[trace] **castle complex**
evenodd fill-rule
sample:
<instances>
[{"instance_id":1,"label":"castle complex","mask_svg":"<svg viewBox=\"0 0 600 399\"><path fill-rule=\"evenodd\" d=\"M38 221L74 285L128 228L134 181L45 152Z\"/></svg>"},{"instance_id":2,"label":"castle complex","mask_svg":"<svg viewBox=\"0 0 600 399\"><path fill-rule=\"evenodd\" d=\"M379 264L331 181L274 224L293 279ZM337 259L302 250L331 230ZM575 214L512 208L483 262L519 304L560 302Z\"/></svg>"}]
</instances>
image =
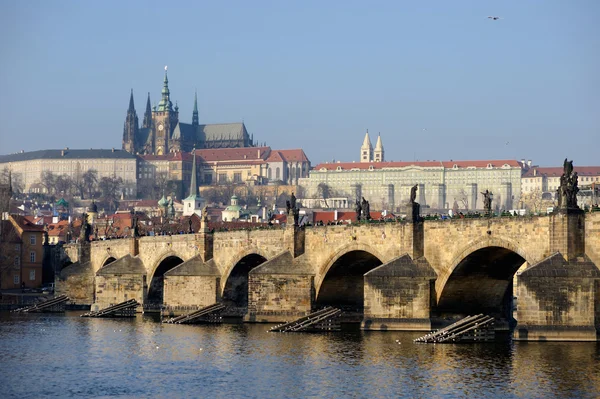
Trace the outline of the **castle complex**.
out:
<instances>
[{"instance_id":1,"label":"castle complex","mask_svg":"<svg viewBox=\"0 0 600 399\"><path fill-rule=\"evenodd\" d=\"M243 123L207 124L200 124L197 103L197 96L195 96L192 123L188 124L179 121L179 106L172 104L168 83L166 66L161 99L158 106L151 107L149 93L141 129L139 126L138 119L134 104L133 91L130 96L129 106L124 126L122 146L124 150L133 154L160 155L182 151L190 152L195 148L202 149L251 147L255 146L253 139L248 133Z\"/></svg>"}]
</instances>

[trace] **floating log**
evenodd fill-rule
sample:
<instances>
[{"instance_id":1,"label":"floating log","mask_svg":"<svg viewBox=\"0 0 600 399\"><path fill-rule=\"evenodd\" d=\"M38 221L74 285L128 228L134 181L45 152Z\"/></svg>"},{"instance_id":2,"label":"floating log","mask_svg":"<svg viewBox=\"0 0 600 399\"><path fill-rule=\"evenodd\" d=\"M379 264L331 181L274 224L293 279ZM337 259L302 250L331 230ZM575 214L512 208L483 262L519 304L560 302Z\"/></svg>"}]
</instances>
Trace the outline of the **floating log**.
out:
<instances>
[{"instance_id":1,"label":"floating log","mask_svg":"<svg viewBox=\"0 0 600 399\"><path fill-rule=\"evenodd\" d=\"M288 322L271 328L268 332L295 332L318 331L340 331L340 326L339 317L341 314L341 310L333 307L327 307L325 308L302 317L291 322Z\"/></svg>"},{"instance_id":2,"label":"floating log","mask_svg":"<svg viewBox=\"0 0 600 399\"><path fill-rule=\"evenodd\" d=\"M444 328L415 339L414 342L423 343L467 342L478 342L491 341L495 339L494 318L481 314L469 316Z\"/></svg>"},{"instance_id":3,"label":"floating log","mask_svg":"<svg viewBox=\"0 0 600 399\"><path fill-rule=\"evenodd\" d=\"M81 317L135 317L137 312L136 308L141 305L134 299L133 299L114 305L113 305L98 311L92 311L81 315Z\"/></svg>"},{"instance_id":4,"label":"floating log","mask_svg":"<svg viewBox=\"0 0 600 399\"><path fill-rule=\"evenodd\" d=\"M222 319L220 316L220 312L226 308L226 306L220 303L216 303L187 314L168 319L163 321L163 323L174 324L185 324L208 323L218 323L222 321Z\"/></svg>"},{"instance_id":5,"label":"floating log","mask_svg":"<svg viewBox=\"0 0 600 399\"><path fill-rule=\"evenodd\" d=\"M70 299L67 295L62 295L43 302L37 303L33 305L13 310L12 312L28 313L39 312L64 312L66 302Z\"/></svg>"}]
</instances>

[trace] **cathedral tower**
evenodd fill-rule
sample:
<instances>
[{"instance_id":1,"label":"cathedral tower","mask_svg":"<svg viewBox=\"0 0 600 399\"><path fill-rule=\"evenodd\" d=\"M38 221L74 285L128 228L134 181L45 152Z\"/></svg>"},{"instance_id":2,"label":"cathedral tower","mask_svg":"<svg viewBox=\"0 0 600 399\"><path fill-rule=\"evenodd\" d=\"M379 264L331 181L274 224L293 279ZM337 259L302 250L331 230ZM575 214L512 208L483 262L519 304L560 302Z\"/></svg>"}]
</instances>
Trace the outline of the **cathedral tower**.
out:
<instances>
[{"instance_id":1,"label":"cathedral tower","mask_svg":"<svg viewBox=\"0 0 600 399\"><path fill-rule=\"evenodd\" d=\"M198 126L199 124L199 120L197 102L197 93L195 93L194 106L192 120L192 126Z\"/></svg>"},{"instance_id":2,"label":"cathedral tower","mask_svg":"<svg viewBox=\"0 0 600 399\"><path fill-rule=\"evenodd\" d=\"M152 126L152 112L150 98L150 93L148 93L146 108L144 115L143 123L142 128L151 128Z\"/></svg>"},{"instance_id":3,"label":"cathedral tower","mask_svg":"<svg viewBox=\"0 0 600 399\"><path fill-rule=\"evenodd\" d=\"M174 129L178 121L178 107L174 109L170 97L170 92L168 86L167 67L165 67L165 74L162 92L161 91L162 96L158 106L152 113L152 122L153 120L152 132L155 139L155 154L160 155L167 154L170 150L170 140Z\"/></svg>"},{"instance_id":4,"label":"cathedral tower","mask_svg":"<svg viewBox=\"0 0 600 399\"><path fill-rule=\"evenodd\" d=\"M126 151L132 153L136 153L136 139L138 132L138 118L134 106L133 91L131 90L129 105L126 118L124 125L122 148Z\"/></svg>"},{"instance_id":5,"label":"cathedral tower","mask_svg":"<svg viewBox=\"0 0 600 399\"><path fill-rule=\"evenodd\" d=\"M373 153L374 159L373 157L374 162L384 162L384 149L382 144L381 137L379 134L378 137L375 148Z\"/></svg>"},{"instance_id":6,"label":"cathedral tower","mask_svg":"<svg viewBox=\"0 0 600 399\"><path fill-rule=\"evenodd\" d=\"M368 129L367 130L363 143L361 147L361 153L360 162L372 162L373 158L373 148L369 138Z\"/></svg>"}]
</instances>

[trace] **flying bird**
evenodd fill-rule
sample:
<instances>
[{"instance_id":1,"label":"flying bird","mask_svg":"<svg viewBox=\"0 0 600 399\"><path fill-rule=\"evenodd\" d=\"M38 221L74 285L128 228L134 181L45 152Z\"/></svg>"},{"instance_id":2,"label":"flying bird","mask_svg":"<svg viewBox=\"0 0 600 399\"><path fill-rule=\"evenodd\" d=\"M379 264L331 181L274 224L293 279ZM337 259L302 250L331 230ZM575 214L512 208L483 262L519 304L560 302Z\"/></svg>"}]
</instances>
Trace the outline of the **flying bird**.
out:
<instances>
[{"instance_id":1,"label":"flying bird","mask_svg":"<svg viewBox=\"0 0 600 399\"><path fill-rule=\"evenodd\" d=\"M503 19L503 18L496 16L489 16L486 18L490 19L495 20Z\"/></svg>"}]
</instances>

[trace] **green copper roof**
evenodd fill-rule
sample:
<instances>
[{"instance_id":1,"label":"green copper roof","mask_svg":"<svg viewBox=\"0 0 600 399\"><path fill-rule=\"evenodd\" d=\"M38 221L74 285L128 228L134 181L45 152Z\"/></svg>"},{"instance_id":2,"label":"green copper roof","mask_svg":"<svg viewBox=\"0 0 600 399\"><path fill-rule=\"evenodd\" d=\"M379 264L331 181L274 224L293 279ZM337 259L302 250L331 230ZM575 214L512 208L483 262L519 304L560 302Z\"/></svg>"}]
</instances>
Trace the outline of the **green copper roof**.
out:
<instances>
[{"instance_id":1,"label":"green copper roof","mask_svg":"<svg viewBox=\"0 0 600 399\"><path fill-rule=\"evenodd\" d=\"M165 67L165 75L164 79L163 88L161 92L162 93L162 97L158 105L157 110L158 111L171 111L173 110L172 103L170 100L170 92L168 86L168 82L167 71Z\"/></svg>"},{"instance_id":2,"label":"green copper roof","mask_svg":"<svg viewBox=\"0 0 600 399\"><path fill-rule=\"evenodd\" d=\"M164 193L162 197L158 202L158 205L161 207L166 207L168 204L168 202L164 195Z\"/></svg>"},{"instance_id":3,"label":"green copper roof","mask_svg":"<svg viewBox=\"0 0 600 399\"><path fill-rule=\"evenodd\" d=\"M196 180L196 155L195 150L194 150L192 170L191 174L190 189L190 195L184 200L201 200L201 198L198 193L198 186Z\"/></svg>"},{"instance_id":4,"label":"green copper roof","mask_svg":"<svg viewBox=\"0 0 600 399\"><path fill-rule=\"evenodd\" d=\"M64 207L69 207L69 203L63 198L62 198L57 201L56 205Z\"/></svg>"}]
</instances>

